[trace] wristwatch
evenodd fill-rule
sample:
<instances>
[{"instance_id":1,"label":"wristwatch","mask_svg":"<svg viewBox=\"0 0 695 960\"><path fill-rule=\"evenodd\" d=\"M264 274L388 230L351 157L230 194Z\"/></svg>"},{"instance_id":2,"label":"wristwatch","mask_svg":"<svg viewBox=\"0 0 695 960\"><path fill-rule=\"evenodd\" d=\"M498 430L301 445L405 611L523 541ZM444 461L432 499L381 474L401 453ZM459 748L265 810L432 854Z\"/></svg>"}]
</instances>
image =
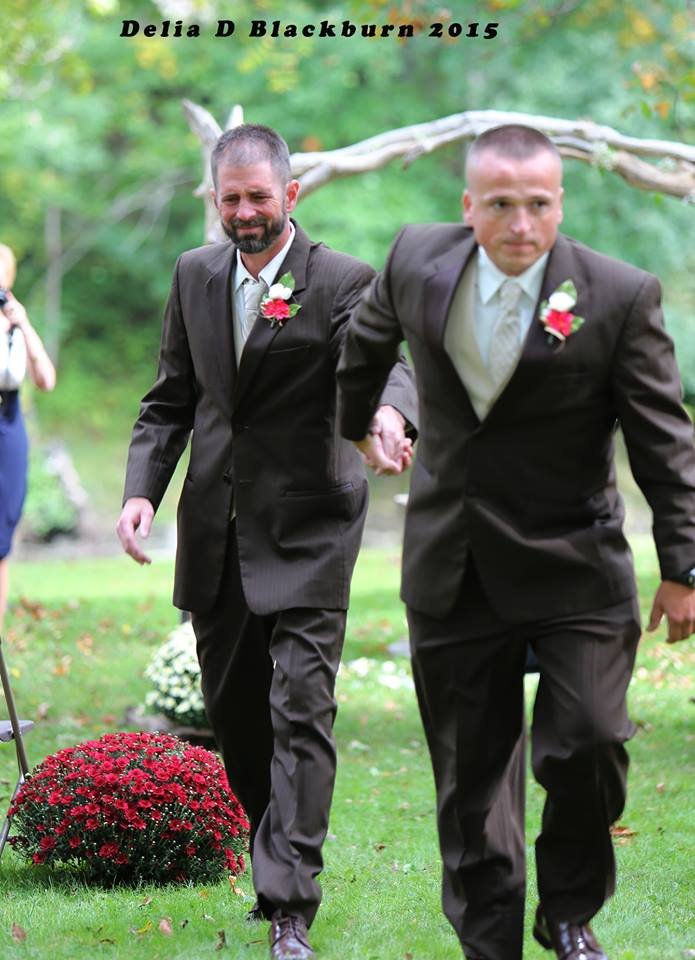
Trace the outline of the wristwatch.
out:
<instances>
[{"instance_id":1,"label":"wristwatch","mask_svg":"<svg viewBox=\"0 0 695 960\"><path fill-rule=\"evenodd\" d=\"M665 578L688 587L695 588L695 566L682 574Z\"/></svg>"}]
</instances>

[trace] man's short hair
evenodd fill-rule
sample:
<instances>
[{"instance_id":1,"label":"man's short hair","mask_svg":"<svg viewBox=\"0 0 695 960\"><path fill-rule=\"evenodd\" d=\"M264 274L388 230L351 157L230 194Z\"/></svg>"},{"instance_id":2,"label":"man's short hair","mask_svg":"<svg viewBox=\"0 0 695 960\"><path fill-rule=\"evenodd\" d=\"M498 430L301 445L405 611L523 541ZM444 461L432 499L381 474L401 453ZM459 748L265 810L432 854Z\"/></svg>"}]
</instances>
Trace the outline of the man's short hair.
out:
<instances>
[{"instance_id":1,"label":"man's short hair","mask_svg":"<svg viewBox=\"0 0 695 960\"><path fill-rule=\"evenodd\" d=\"M466 168L485 151L490 151L510 159L519 160L527 160L540 152L545 151L556 157L559 163L562 163L561 156L555 144L544 134L535 128L519 124L507 124L488 129L477 137L470 146L466 159Z\"/></svg>"},{"instance_id":2,"label":"man's short hair","mask_svg":"<svg viewBox=\"0 0 695 960\"><path fill-rule=\"evenodd\" d=\"M223 162L243 166L265 161L269 162L283 186L291 179L291 170L289 149L284 139L270 127L257 124L243 124L225 131L218 140L211 154L211 170L215 190L218 185L218 167Z\"/></svg>"}]
</instances>

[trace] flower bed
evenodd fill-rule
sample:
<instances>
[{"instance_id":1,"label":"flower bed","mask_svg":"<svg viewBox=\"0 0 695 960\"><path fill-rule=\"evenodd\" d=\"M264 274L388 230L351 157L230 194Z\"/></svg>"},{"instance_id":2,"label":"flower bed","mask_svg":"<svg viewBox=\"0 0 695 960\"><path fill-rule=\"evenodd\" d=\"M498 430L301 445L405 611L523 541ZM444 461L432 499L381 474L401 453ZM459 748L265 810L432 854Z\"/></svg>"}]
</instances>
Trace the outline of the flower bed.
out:
<instances>
[{"instance_id":1,"label":"flower bed","mask_svg":"<svg viewBox=\"0 0 695 960\"><path fill-rule=\"evenodd\" d=\"M248 822L243 810L229 788L222 764L214 754L204 748L191 746L168 734L112 733L92 741L59 751L41 762L26 781L11 808L13 835L10 840L15 850L36 864L68 864L83 868L91 881L110 883L206 882L218 879L226 872L236 875L244 869L243 852L247 846Z\"/></svg>"}]
</instances>

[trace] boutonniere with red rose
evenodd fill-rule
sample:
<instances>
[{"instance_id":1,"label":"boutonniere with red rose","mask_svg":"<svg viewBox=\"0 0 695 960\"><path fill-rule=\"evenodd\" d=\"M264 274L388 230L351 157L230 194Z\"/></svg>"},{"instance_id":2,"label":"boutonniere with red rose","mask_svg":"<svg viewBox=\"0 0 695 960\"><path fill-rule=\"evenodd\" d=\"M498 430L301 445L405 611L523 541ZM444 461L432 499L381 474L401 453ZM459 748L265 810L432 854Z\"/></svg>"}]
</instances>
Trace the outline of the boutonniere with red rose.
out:
<instances>
[{"instance_id":1,"label":"boutonniere with red rose","mask_svg":"<svg viewBox=\"0 0 695 960\"><path fill-rule=\"evenodd\" d=\"M262 300L260 306L260 312L262 316L270 321L271 327L283 326L288 318L292 317L301 309L301 305L296 303L289 303L295 286L295 281L291 272L287 272L275 283L271 286L267 294Z\"/></svg>"},{"instance_id":2,"label":"boutonniere with red rose","mask_svg":"<svg viewBox=\"0 0 695 960\"><path fill-rule=\"evenodd\" d=\"M547 342L551 344L564 341L579 329L584 322L584 318L578 316L571 312L577 301L577 290L572 280L566 280L558 286L548 299L541 303L539 318L548 336Z\"/></svg>"}]
</instances>

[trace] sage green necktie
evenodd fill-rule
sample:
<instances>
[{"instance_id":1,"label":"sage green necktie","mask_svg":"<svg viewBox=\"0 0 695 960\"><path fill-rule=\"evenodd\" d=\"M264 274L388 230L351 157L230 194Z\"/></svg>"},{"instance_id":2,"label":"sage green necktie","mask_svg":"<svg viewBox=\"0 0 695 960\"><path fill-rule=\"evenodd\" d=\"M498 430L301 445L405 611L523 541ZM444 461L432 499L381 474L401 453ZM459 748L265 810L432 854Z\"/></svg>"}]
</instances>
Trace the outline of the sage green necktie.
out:
<instances>
[{"instance_id":1,"label":"sage green necktie","mask_svg":"<svg viewBox=\"0 0 695 960\"><path fill-rule=\"evenodd\" d=\"M500 288L501 310L494 329L491 343L488 367L497 393L500 391L509 379L519 356L520 344L520 320L519 303L522 292L520 285L514 279L506 279Z\"/></svg>"}]
</instances>

